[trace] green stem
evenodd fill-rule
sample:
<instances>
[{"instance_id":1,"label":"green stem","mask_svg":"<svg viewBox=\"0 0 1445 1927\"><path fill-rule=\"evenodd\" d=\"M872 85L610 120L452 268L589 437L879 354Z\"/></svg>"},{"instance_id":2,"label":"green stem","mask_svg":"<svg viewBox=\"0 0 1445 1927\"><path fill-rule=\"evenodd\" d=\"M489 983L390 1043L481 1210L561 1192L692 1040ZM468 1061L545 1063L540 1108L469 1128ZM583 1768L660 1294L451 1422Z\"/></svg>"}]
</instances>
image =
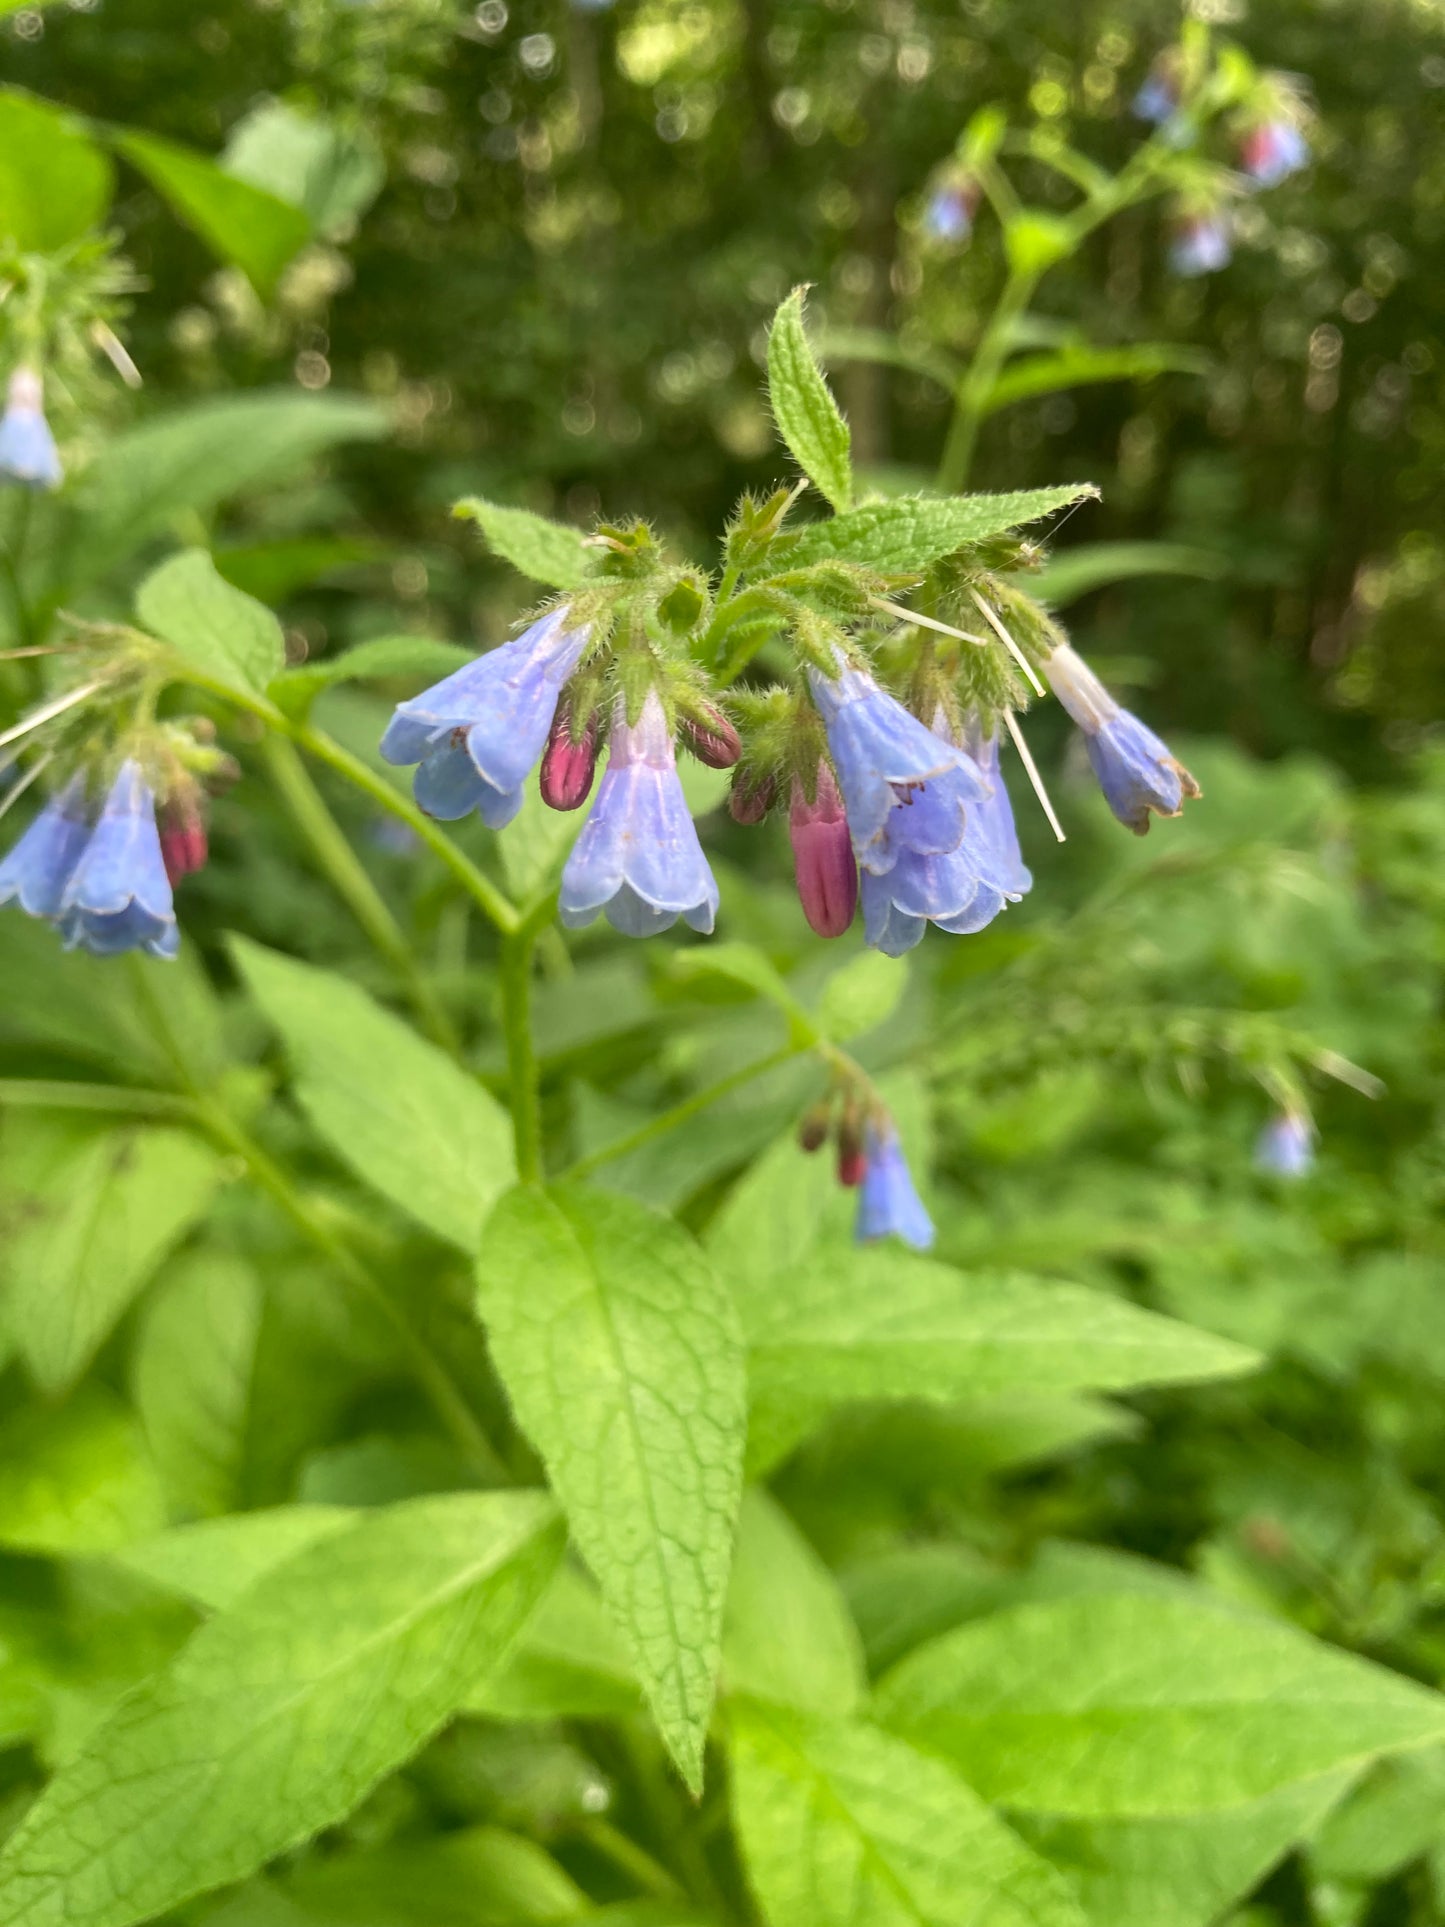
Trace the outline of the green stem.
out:
<instances>
[{"instance_id":1,"label":"green stem","mask_svg":"<svg viewBox=\"0 0 1445 1927\"><path fill-rule=\"evenodd\" d=\"M956 392L954 411L934 486L941 493L961 492L967 481L988 399L1008 352L1013 324L1026 309L1040 280L1038 271L1011 269L996 305L980 339L972 361Z\"/></svg>"},{"instance_id":2,"label":"green stem","mask_svg":"<svg viewBox=\"0 0 1445 1927\"><path fill-rule=\"evenodd\" d=\"M291 739L274 732L263 740L263 752L274 783L321 866L375 948L397 971L426 1030L442 1047L455 1054L459 1044L451 1021L417 962L407 938L332 815Z\"/></svg>"},{"instance_id":3,"label":"green stem","mask_svg":"<svg viewBox=\"0 0 1445 1927\"><path fill-rule=\"evenodd\" d=\"M333 1263L352 1289L369 1304L391 1330L410 1369L449 1433L480 1476L510 1484L508 1471L450 1374L417 1334L385 1288L329 1224L312 1209L281 1168L213 1094L198 1084L176 1039L145 963L134 955L128 959L138 994L150 1014L157 1038L188 1095L184 1101L191 1117L219 1146L241 1158L255 1183L268 1195L298 1231Z\"/></svg>"},{"instance_id":4,"label":"green stem","mask_svg":"<svg viewBox=\"0 0 1445 1927\"><path fill-rule=\"evenodd\" d=\"M609 1861L643 1891L674 1902L686 1897L686 1889L667 1869L643 1848L607 1821L589 1816L578 1822L575 1829L578 1836Z\"/></svg>"},{"instance_id":5,"label":"green stem","mask_svg":"<svg viewBox=\"0 0 1445 1927\"><path fill-rule=\"evenodd\" d=\"M812 1043L790 1042L767 1056L747 1065L697 1092L628 1133L573 1163L564 1174L569 1180L583 1177L602 1165L623 1157L673 1130L742 1086L815 1047Z\"/></svg>"},{"instance_id":6,"label":"green stem","mask_svg":"<svg viewBox=\"0 0 1445 1927\"><path fill-rule=\"evenodd\" d=\"M17 635L22 646L27 646L34 640L35 630L31 612L25 598L20 569L29 533L32 504L32 490L23 484L19 489L12 537L4 546L4 567L14 607Z\"/></svg>"},{"instance_id":7,"label":"green stem","mask_svg":"<svg viewBox=\"0 0 1445 1927\"><path fill-rule=\"evenodd\" d=\"M523 1184L540 1184L544 1178L538 1066L531 1024L531 978L536 932L525 924L520 931L502 940L500 967L503 1025L506 1039L509 1074L509 1099L513 1125L517 1174Z\"/></svg>"},{"instance_id":8,"label":"green stem","mask_svg":"<svg viewBox=\"0 0 1445 1927\"><path fill-rule=\"evenodd\" d=\"M189 1099L177 1094L113 1085L100 1085L63 1080L0 1079L0 1104L119 1113L139 1116L166 1117L182 1121L194 1119L194 1107Z\"/></svg>"}]
</instances>

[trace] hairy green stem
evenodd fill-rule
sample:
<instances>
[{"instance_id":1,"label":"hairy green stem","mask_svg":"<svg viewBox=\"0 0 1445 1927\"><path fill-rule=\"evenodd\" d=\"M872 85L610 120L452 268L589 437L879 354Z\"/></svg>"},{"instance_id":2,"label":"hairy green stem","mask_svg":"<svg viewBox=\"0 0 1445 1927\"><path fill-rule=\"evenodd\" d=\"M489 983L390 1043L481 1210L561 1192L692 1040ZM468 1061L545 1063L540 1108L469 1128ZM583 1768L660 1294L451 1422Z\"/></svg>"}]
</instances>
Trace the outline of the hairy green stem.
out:
<instances>
[{"instance_id":1,"label":"hairy green stem","mask_svg":"<svg viewBox=\"0 0 1445 1927\"><path fill-rule=\"evenodd\" d=\"M321 866L379 954L392 965L405 986L422 1024L436 1042L454 1054L459 1044L450 1019L422 970L402 929L335 820L291 739L273 732L264 739L263 752L274 783Z\"/></svg>"},{"instance_id":2,"label":"hairy green stem","mask_svg":"<svg viewBox=\"0 0 1445 1927\"><path fill-rule=\"evenodd\" d=\"M138 1116L167 1117L184 1122L196 1116L191 1100L178 1094L114 1085L101 1085L65 1080L0 1079L0 1105L69 1109Z\"/></svg>"},{"instance_id":3,"label":"hairy green stem","mask_svg":"<svg viewBox=\"0 0 1445 1927\"><path fill-rule=\"evenodd\" d=\"M966 485L989 396L1008 353L1012 328L1027 308L1040 279L1038 271L1011 269L993 312L981 336L973 358L956 391L954 410L934 486L941 493L957 493Z\"/></svg>"}]
</instances>

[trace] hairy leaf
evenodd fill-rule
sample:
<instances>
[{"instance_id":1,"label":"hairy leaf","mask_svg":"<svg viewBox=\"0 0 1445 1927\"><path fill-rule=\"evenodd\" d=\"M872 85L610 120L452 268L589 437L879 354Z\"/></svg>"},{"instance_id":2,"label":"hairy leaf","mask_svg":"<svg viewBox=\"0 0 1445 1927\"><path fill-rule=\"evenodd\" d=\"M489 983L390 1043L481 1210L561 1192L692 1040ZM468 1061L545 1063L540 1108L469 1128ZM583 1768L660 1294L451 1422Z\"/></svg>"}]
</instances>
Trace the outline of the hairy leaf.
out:
<instances>
[{"instance_id":1,"label":"hairy leaf","mask_svg":"<svg viewBox=\"0 0 1445 1927\"><path fill-rule=\"evenodd\" d=\"M138 620L161 639L171 644L188 663L228 686L259 695L284 666L285 650L281 626L269 609L223 580L206 550L191 549L172 558L146 577L136 593Z\"/></svg>"},{"instance_id":2,"label":"hairy leaf","mask_svg":"<svg viewBox=\"0 0 1445 1927\"><path fill-rule=\"evenodd\" d=\"M343 1534L297 1555L197 1632L168 1668L130 1695L53 1780L0 1852L0 1918L10 1927L126 1927L253 1871L266 1861L344 1817L382 1776L411 1755L455 1709L471 1684L504 1656L554 1570L562 1541L549 1503L537 1494L450 1494L371 1513Z\"/></svg>"},{"instance_id":3,"label":"hairy leaf","mask_svg":"<svg viewBox=\"0 0 1445 1927\"><path fill-rule=\"evenodd\" d=\"M233 950L249 989L283 1038L295 1074L299 1099L317 1130L365 1182L432 1231L470 1253L474 1250L487 1207L515 1175L511 1133L505 1113L483 1088L443 1054L347 980L237 938Z\"/></svg>"},{"instance_id":4,"label":"hairy leaf","mask_svg":"<svg viewBox=\"0 0 1445 1927\"><path fill-rule=\"evenodd\" d=\"M1098 493L1090 483L1008 493L942 497L912 496L869 503L802 529L788 559L789 568L836 558L860 564L888 575L921 575L934 563L955 551L1026 524Z\"/></svg>"},{"instance_id":5,"label":"hairy leaf","mask_svg":"<svg viewBox=\"0 0 1445 1927\"><path fill-rule=\"evenodd\" d=\"M580 530L550 521L527 510L491 503L479 497L467 497L455 504L454 515L477 522L490 549L535 582L559 589L577 588L585 578L587 555Z\"/></svg>"},{"instance_id":6,"label":"hairy leaf","mask_svg":"<svg viewBox=\"0 0 1445 1927\"><path fill-rule=\"evenodd\" d=\"M626 1641L666 1742L691 1786L700 1785L703 1743L713 1695L734 1522L739 1501L744 1422L743 1350L731 1301L700 1249L678 1225L640 1205L607 1193L564 1187L545 1192L519 1188L502 1199L486 1225L479 1264L479 1303L494 1355L521 1424L541 1452L577 1542Z\"/></svg>"},{"instance_id":7,"label":"hairy leaf","mask_svg":"<svg viewBox=\"0 0 1445 1927\"><path fill-rule=\"evenodd\" d=\"M768 339L768 395L781 436L801 468L836 510L848 509L853 493L849 430L830 392L808 340L803 319L806 288L796 288L776 312Z\"/></svg>"}]
</instances>

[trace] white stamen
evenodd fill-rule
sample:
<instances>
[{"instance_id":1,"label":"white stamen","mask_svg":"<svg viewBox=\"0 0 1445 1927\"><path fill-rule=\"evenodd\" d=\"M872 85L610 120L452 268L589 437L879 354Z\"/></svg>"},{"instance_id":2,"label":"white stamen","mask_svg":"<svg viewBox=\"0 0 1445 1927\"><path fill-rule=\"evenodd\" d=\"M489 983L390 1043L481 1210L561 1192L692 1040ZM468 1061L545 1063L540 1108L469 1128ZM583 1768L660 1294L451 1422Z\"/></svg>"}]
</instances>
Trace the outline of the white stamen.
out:
<instances>
[{"instance_id":1,"label":"white stamen","mask_svg":"<svg viewBox=\"0 0 1445 1927\"><path fill-rule=\"evenodd\" d=\"M142 387L142 377L138 368L122 342L105 322L97 319L93 322L91 332L93 341L108 358L126 385L134 390Z\"/></svg>"},{"instance_id":2,"label":"white stamen","mask_svg":"<svg viewBox=\"0 0 1445 1927\"><path fill-rule=\"evenodd\" d=\"M1064 842L1066 838L1036 765L1012 711L1004 709L1003 718L1039 802L1059 842Z\"/></svg>"},{"instance_id":3,"label":"white stamen","mask_svg":"<svg viewBox=\"0 0 1445 1927\"><path fill-rule=\"evenodd\" d=\"M979 609L1016 660L1037 695L1043 696L1045 692L1044 686L1033 667L999 618L977 589L971 589L972 596Z\"/></svg>"},{"instance_id":4,"label":"white stamen","mask_svg":"<svg viewBox=\"0 0 1445 1927\"><path fill-rule=\"evenodd\" d=\"M52 753L47 752L13 786L0 804L0 818L3 818L24 793L37 779L52 760Z\"/></svg>"},{"instance_id":5,"label":"white stamen","mask_svg":"<svg viewBox=\"0 0 1445 1927\"><path fill-rule=\"evenodd\" d=\"M99 681L93 681L70 691L50 704L28 715L8 731L0 734L0 748L28 734L87 699L103 686Z\"/></svg>"},{"instance_id":6,"label":"white stamen","mask_svg":"<svg viewBox=\"0 0 1445 1927\"><path fill-rule=\"evenodd\" d=\"M1313 1061L1318 1069L1367 1097L1378 1098L1384 1094L1387 1087L1382 1080L1335 1052L1328 1050L1316 1052Z\"/></svg>"},{"instance_id":7,"label":"white stamen","mask_svg":"<svg viewBox=\"0 0 1445 1927\"><path fill-rule=\"evenodd\" d=\"M902 623L909 626L922 627L981 646L988 646L988 638L967 632L883 598L874 596L870 598L871 606L894 616Z\"/></svg>"}]
</instances>

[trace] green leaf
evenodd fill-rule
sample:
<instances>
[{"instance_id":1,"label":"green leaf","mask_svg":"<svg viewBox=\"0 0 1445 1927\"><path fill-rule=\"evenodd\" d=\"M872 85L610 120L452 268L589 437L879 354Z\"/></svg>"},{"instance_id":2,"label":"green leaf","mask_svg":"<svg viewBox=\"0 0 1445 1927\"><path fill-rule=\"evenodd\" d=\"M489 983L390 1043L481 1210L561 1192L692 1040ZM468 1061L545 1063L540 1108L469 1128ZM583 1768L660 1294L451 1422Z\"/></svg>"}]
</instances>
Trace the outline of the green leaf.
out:
<instances>
[{"instance_id":1,"label":"green leaf","mask_svg":"<svg viewBox=\"0 0 1445 1927\"><path fill-rule=\"evenodd\" d=\"M84 1388L63 1406L33 1406L9 1418L0 1432L0 1545L28 1552L93 1554L159 1529L164 1507L154 1471L135 1420L112 1395L95 1386Z\"/></svg>"},{"instance_id":2,"label":"green leaf","mask_svg":"<svg viewBox=\"0 0 1445 1927\"><path fill-rule=\"evenodd\" d=\"M958 550L1036 520L1079 501L1097 497L1099 491L1089 483L1042 489L951 497L906 496L864 505L801 529L787 560L789 568L837 558L856 563L888 575L921 575L936 562Z\"/></svg>"},{"instance_id":3,"label":"green leaf","mask_svg":"<svg viewBox=\"0 0 1445 1927\"><path fill-rule=\"evenodd\" d=\"M1025 1838L1074 1883L1089 1919L1100 1927L1213 1927L1231 1905L1247 1896L1290 1849L1311 1833L1349 1785L1351 1768L1285 1786L1260 1800L1215 1813L1176 1818L1123 1821L1089 1821L1025 1815L1018 1822Z\"/></svg>"},{"instance_id":4,"label":"green leaf","mask_svg":"<svg viewBox=\"0 0 1445 1927\"><path fill-rule=\"evenodd\" d=\"M673 961L673 974L682 982L713 977L738 985L771 1003L787 1017L791 1027L810 1037L816 1028L810 1014L766 955L754 945L738 942L720 942L678 952Z\"/></svg>"},{"instance_id":5,"label":"green leaf","mask_svg":"<svg viewBox=\"0 0 1445 1927\"><path fill-rule=\"evenodd\" d=\"M769 1702L819 1716L844 1717L858 1709L865 1683L859 1636L833 1576L784 1511L763 1489L754 1487L744 1494L724 1625L722 1670L723 1692Z\"/></svg>"},{"instance_id":6,"label":"green leaf","mask_svg":"<svg viewBox=\"0 0 1445 1927\"><path fill-rule=\"evenodd\" d=\"M573 1567L564 1565L527 1625L506 1666L484 1680L466 1697L465 1710L509 1720L552 1720L561 1718L632 1719L644 1708L641 1687L592 1583Z\"/></svg>"},{"instance_id":7,"label":"green leaf","mask_svg":"<svg viewBox=\"0 0 1445 1927\"><path fill-rule=\"evenodd\" d=\"M80 507L64 562L66 580L90 582L179 519L203 516L241 491L287 477L320 452L342 441L378 439L388 431L388 416L371 401L339 394L303 395L291 390L255 390L194 403L126 430L104 442L79 486Z\"/></svg>"},{"instance_id":8,"label":"green leaf","mask_svg":"<svg viewBox=\"0 0 1445 1927\"><path fill-rule=\"evenodd\" d=\"M579 587L587 575L587 554L580 531L548 520L527 510L491 503L480 497L468 497L456 502L454 515L477 522L489 547L520 573L546 586L564 590Z\"/></svg>"},{"instance_id":9,"label":"green leaf","mask_svg":"<svg viewBox=\"0 0 1445 1927\"><path fill-rule=\"evenodd\" d=\"M336 654L284 672L273 685L270 696L291 716L305 716L316 696L329 687L354 680L408 678L423 686L442 679L476 659L474 652L457 645L429 637L399 636L373 638Z\"/></svg>"},{"instance_id":10,"label":"green leaf","mask_svg":"<svg viewBox=\"0 0 1445 1927\"><path fill-rule=\"evenodd\" d=\"M1442 1803L1445 1798L1445 1748L1432 1747L1380 1762L1329 1818L1313 1843L1309 1858L1314 1871L1327 1880L1361 1885L1387 1879L1440 1843Z\"/></svg>"},{"instance_id":11,"label":"green leaf","mask_svg":"<svg viewBox=\"0 0 1445 1927\"><path fill-rule=\"evenodd\" d=\"M624 1637L668 1747L691 1787L700 1786L703 1744L713 1696L735 1515L739 1503L745 1396L742 1348L731 1300L700 1249L677 1224L627 1199L574 1186L545 1192L519 1188L502 1199L486 1225L478 1268L480 1305L496 1362L522 1426L541 1453L576 1540Z\"/></svg>"},{"instance_id":12,"label":"green leaf","mask_svg":"<svg viewBox=\"0 0 1445 1927\"><path fill-rule=\"evenodd\" d=\"M206 550L192 549L175 556L148 575L136 592L137 619L160 639L171 644L187 662L224 685L258 696L285 665L285 646L280 624L269 610L223 580Z\"/></svg>"},{"instance_id":13,"label":"green leaf","mask_svg":"<svg viewBox=\"0 0 1445 1927\"><path fill-rule=\"evenodd\" d=\"M201 152L145 132L125 131L115 134L115 146L147 179L177 214L219 257L240 267L262 297L271 295L283 269L311 238L311 222L300 208L223 170Z\"/></svg>"},{"instance_id":14,"label":"green leaf","mask_svg":"<svg viewBox=\"0 0 1445 1927\"><path fill-rule=\"evenodd\" d=\"M1258 1365L1255 1355L1232 1343L1086 1288L1010 1274L963 1272L884 1245L822 1255L788 1275L782 1288L770 1277L737 1281L736 1291L750 1346L750 1387L758 1403L769 1401L976 1397L1011 1390L1048 1391L1105 1390L1234 1376Z\"/></svg>"},{"instance_id":15,"label":"green leaf","mask_svg":"<svg viewBox=\"0 0 1445 1927\"><path fill-rule=\"evenodd\" d=\"M767 358L769 399L778 429L799 466L836 510L848 509L853 493L849 430L824 379L806 335L803 318L806 289L800 286L779 306L769 333Z\"/></svg>"},{"instance_id":16,"label":"green leaf","mask_svg":"<svg viewBox=\"0 0 1445 1927\"><path fill-rule=\"evenodd\" d=\"M1206 1812L1262 1798L1281 1786L1445 1737L1445 1698L1276 1621L1244 1615L1203 1598L1132 1592L1077 1597L1019 1607L958 1629L907 1656L879 1688L879 1715L891 1728L952 1759L986 1798L1016 1807L1098 1819Z\"/></svg>"},{"instance_id":17,"label":"green leaf","mask_svg":"<svg viewBox=\"0 0 1445 1927\"><path fill-rule=\"evenodd\" d=\"M307 114L278 101L266 100L249 112L231 131L222 161L225 172L304 211L316 233L329 238L344 238L378 193L385 180L385 164L375 143L363 130L343 130L326 119Z\"/></svg>"},{"instance_id":18,"label":"green leaf","mask_svg":"<svg viewBox=\"0 0 1445 1927\"><path fill-rule=\"evenodd\" d=\"M1084 1927L1084 1918L1062 1877L1023 1843L946 1764L869 1725L804 1721L750 1707L736 1711L731 1722L734 1815L747 1871L770 1927L1020 1927Z\"/></svg>"},{"instance_id":19,"label":"green leaf","mask_svg":"<svg viewBox=\"0 0 1445 1927\"><path fill-rule=\"evenodd\" d=\"M367 1514L347 1532L298 1554L198 1631L167 1669L134 1691L56 1776L0 1852L0 1918L10 1927L128 1927L222 1884L243 1879L267 1860L342 1819L382 1777L414 1753L453 1712L471 1683L503 1658L554 1570L562 1542L550 1505L538 1494L449 1494Z\"/></svg>"},{"instance_id":20,"label":"green leaf","mask_svg":"<svg viewBox=\"0 0 1445 1927\"><path fill-rule=\"evenodd\" d=\"M71 117L26 92L0 88L0 243L9 242L22 252L52 253L65 247L102 223L113 192L113 169L108 158Z\"/></svg>"},{"instance_id":21,"label":"green leaf","mask_svg":"<svg viewBox=\"0 0 1445 1927\"><path fill-rule=\"evenodd\" d=\"M997 377L984 403L985 415L1019 402L1082 386L1125 380L1147 380L1166 372L1202 373L1210 366L1210 358L1199 350L1170 343L1142 343L1115 349L1072 347L1055 354L1035 355L1011 361Z\"/></svg>"},{"instance_id":22,"label":"green leaf","mask_svg":"<svg viewBox=\"0 0 1445 1927\"><path fill-rule=\"evenodd\" d=\"M359 1516L353 1508L308 1504L291 1504L187 1524L125 1545L113 1553L111 1562L212 1610L232 1607L264 1576L308 1548L352 1528Z\"/></svg>"},{"instance_id":23,"label":"green leaf","mask_svg":"<svg viewBox=\"0 0 1445 1927\"><path fill-rule=\"evenodd\" d=\"M32 1113L7 1119L0 1162L0 1224L9 1225L0 1260L7 1326L36 1380L49 1391L62 1388L81 1375L104 1338L162 1260L209 1207L222 1172L217 1154L192 1134L177 1129L127 1126L98 1129L66 1118Z\"/></svg>"},{"instance_id":24,"label":"green leaf","mask_svg":"<svg viewBox=\"0 0 1445 1927\"><path fill-rule=\"evenodd\" d=\"M515 1178L512 1136L506 1113L482 1087L447 1056L345 979L234 937L232 950L248 988L284 1040L302 1106L318 1132L367 1184L436 1234L472 1254L489 1205Z\"/></svg>"},{"instance_id":25,"label":"green leaf","mask_svg":"<svg viewBox=\"0 0 1445 1927\"><path fill-rule=\"evenodd\" d=\"M173 1510L184 1517L228 1512L241 1503L248 1411L262 1311L261 1284L252 1266L233 1254L208 1247L181 1256L157 1283L141 1319L131 1363L132 1397Z\"/></svg>"},{"instance_id":26,"label":"green leaf","mask_svg":"<svg viewBox=\"0 0 1445 1927\"><path fill-rule=\"evenodd\" d=\"M863 1033L882 1027L902 1002L910 974L906 960L885 957L879 952L865 950L832 973L825 983L818 1009L818 1022L823 1034L835 1044L845 1044Z\"/></svg>"},{"instance_id":27,"label":"green leaf","mask_svg":"<svg viewBox=\"0 0 1445 1927\"><path fill-rule=\"evenodd\" d=\"M817 350L825 363L860 361L894 367L923 376L952 393L962 377L963 369L952 357L936 347L897 336L883 329L860 327L829 327L818 336Z\"/></svg>"},{"instance_id":28,"label":"green leaf","mask_svg":"<svg viewBox=\"0 0 1445 1927\"><path fill-rule=\"evenodd\" d=\"M1117 582L1155 574L1179 575L1204 580L1220 580L1229 573L1230 559L1223 554L1185 544L1150 541L1085 543L1051 558L1042 571L1029 576L1023 586L1052 607L1062 607L1097 588Z\"/></svg>"}]
</instances>

